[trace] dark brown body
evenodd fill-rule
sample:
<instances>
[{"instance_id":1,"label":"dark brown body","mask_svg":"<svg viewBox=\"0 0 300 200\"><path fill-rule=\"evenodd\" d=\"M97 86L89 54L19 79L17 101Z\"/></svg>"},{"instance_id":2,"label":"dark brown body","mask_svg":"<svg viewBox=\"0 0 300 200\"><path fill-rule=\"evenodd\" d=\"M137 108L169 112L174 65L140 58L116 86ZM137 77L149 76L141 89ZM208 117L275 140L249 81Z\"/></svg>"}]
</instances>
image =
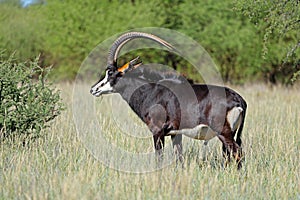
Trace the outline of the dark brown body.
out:
<instances>
[{"instance_id":1,"label":"dark brown body","mask_svg":"<svg viewBox=\"0 0 300 200\"><path fill-rule=\"evenodd\" d=\"M166 78L160 73L152 70L149 79L145 73L145 68L136 69L133 73L123 77L115 87L116 92L120 93L124 100L126 100L135 113L146 123L153 135L155 149L160 156L164 145L164 137L172 130L177 130L185 128L193 128L200 124L205 124L218 133L218 138L222 141L224 154L230 159L230 152L234 155L240 166L241 152L241 135L243 127L247 105L244 99L234 91L225 87L201 84L190 84L182 77L177 76ZM240 123L238 129L233 129L230 125L227 119L228 112L237 107L243 109L240 119ZM182 135L172 136L173 144L180 160L182 160ZM154 72L158 74L153 81ZM238 132L236 139L234 139L237 130Z\"/></svg>"}]
</instances>

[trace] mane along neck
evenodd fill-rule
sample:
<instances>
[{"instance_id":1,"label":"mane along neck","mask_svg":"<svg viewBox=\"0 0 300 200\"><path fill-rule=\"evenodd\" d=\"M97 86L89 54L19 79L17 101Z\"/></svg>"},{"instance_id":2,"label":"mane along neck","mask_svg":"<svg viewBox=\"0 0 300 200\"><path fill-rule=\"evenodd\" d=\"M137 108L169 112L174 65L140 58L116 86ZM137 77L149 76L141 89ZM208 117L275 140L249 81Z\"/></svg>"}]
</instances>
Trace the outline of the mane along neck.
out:
<instances>
[{"instance_id":1,"label":"mane along neck","mask_svg":"<svg viewBox=\"0 0 300 200\"><path fill-rule=\"evenodd\" d=\"M187 81L185 77L179 74L175 71L172 71L169 69L164 68L160 66L156 67L151 66L143 65L132 71L131 71L124 75L124 78L133 78L141 80L139 81L144 81L147 83L157 83L161 81L174 81L174 83L178 83L178 84L182 83L186 83ZM161 69L158 68L161 67Z\"/></svg>"}]
</instances>

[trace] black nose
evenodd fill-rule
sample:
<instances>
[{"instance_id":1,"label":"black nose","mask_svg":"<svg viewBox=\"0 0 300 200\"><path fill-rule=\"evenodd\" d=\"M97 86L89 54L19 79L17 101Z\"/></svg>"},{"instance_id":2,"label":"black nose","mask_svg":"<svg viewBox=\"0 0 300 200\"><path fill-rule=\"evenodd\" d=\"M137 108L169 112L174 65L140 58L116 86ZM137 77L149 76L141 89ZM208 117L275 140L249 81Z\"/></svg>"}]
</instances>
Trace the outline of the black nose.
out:
<instances>
[{"instance_id":1,"label":"black nose","mask_svg":"<svg viewBox=\"0 0 300 200\"><path fill-rule=\"evenodd\" d=\"M91 88L90 93L93 94L93 90Z\"/></svg>"}]
</instances>

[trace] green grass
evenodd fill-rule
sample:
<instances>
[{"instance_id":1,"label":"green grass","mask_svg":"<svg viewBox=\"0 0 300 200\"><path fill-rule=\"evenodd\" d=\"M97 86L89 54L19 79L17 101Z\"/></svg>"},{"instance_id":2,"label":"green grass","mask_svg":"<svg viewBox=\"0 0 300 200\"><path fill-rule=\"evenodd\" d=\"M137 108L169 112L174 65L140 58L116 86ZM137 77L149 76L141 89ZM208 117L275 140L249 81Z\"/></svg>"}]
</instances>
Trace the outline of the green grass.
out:
<instances>
[{"instance_id":1,"label":"green grass","mask_svg":"<svg viewBox=\"0 0 300 200\"><path fill-rule=\"evenodd\" d=\"M155 172L137 174L121 172L107 167L93 157L78 138L72 116L71 102L72 85L63 85L62 89L68 108L59 118L55 120L49 129L45 130L43 137L25 147L20 145L21 141L13 144L8 141L1 143L0 180L0 199L300 199L300 141L299 137L300 111L300 95L299 88L290 89L278 87L272 88L262 85L257 85L246 87L233 87L245 97L249 105L243 137L243 142L246 159L242 170L237 171L234 163L224 169L222 165L224 161L221 155L221 143L216 140L210 143L206 162L202 158L203 142L184 138L185 169L177 168L175 163ZM152 141L150 137L144 139L126 136L120 133L116 127L110 127L111 122L102 120L100 124L105 128L105 136L109 142L135 152L146 152L153 151ZM170 145L171 141L168 137L166 144ZM131 113L129 120L135 119ZM133 127L133 132L139 131Z\"/></svg>"}]
</instances>

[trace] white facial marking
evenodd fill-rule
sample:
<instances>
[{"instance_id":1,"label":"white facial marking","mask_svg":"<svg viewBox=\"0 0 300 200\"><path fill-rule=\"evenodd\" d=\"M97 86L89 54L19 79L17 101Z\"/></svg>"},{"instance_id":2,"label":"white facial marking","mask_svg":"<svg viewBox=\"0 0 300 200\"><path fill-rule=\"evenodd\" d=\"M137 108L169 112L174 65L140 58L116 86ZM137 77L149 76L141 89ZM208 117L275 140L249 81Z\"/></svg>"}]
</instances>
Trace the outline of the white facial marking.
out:
<instances>
[{"instance_id":1,"label":"white facial marking","mask_svg":"<svg viewBox=\"0 0 300 200\"><path fill-rule=\"evenodd\" d=\"M232 131L234 131L239 127L241 119L241 112L244 110L240 107L235 107L233 108L228 112L227 117L227 122L228 122L230 126Z\"/></svg>"},{"instance_id":2,"label":"white facial marking","mask_svg":"<svg viewBox=\"0 0 300 200\"><path fill-rule=\"evenodd\" d=\"M189 129L173 130L169 132L169 135L175 135L182 134L188 137L199 140L205 140L207 141L218 135L218 133L214 131L208 126L204 124L201 124L193 128Z\"/></svg>"},{"instance_id":3,"label":"white facial marking","mask_svg":"<svg viewBox=\"0 0 300 200\"><path fill-rule=\"evenodd\" d=\"M108 93L112 92L113 90L112 86L111 86L109 81L108 80L109 74L108 76L108 71L107 69L105 77L99 82L91 88L91 93L95 96L100 96L101 94Z\"/></svg>"}]
</instances>

